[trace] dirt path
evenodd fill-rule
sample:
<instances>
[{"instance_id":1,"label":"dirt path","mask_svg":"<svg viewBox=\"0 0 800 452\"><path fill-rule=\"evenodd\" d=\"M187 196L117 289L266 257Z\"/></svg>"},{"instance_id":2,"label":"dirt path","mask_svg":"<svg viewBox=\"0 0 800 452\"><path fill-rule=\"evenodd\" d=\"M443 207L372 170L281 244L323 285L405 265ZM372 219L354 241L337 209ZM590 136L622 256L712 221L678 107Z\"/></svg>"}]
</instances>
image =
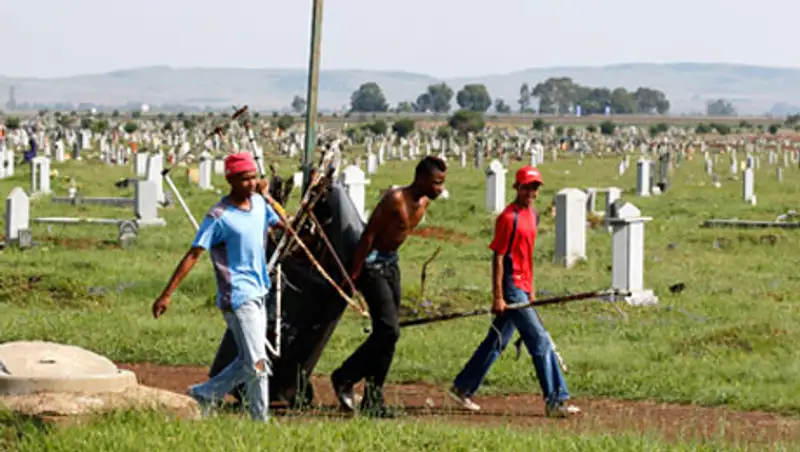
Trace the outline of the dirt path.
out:
<instances>
[{"instance_id":1,"label":"dirt path","mask_svg":"<svg viewBox=\"0 0 800 452\"><path fill-rule=\"evenodd\" d=\"M444 393L441 388L426 384L389 385L386 392L387 401L391 404L405 407L408 416L413 419L438 419L476 425L503 425L508 426L568 429L574 432L652 432L669 439L692 437L724 437L732 441L760 442L780 440L800 440L800 420L763 412L742 412L721 408L707 408L697 406L591 398L574 400L584 412L573 419L551 419L543 417L544 405L537 395L515 394L517 395L476 397L475 401L482 406L482 411L476 414L462 412ZM183 393L187 386L203 381L207 378L207 368L195 366L162 366L144 363L138 364L118 363L119 367L135 372L141 384ZM303 414L310 416L339 416L335 410L336 402L328 379L320 376L313 379L320 408Z\"/></svg>"}]
</instances>

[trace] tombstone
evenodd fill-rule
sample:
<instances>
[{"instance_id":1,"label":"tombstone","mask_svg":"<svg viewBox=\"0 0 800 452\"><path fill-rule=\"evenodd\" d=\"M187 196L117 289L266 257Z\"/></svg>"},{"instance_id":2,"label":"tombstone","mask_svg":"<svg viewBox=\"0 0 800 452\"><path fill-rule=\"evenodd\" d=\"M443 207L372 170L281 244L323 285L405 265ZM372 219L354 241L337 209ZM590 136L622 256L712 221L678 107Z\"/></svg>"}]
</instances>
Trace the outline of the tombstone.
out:
<instances>
[{"instance_id":1,"label":"tombstone","mask_svg":"<svg viewBox=\"0 0 800 452\"><path fill-rule=\"evenodd\" d=\"M496 214L502 212L505 207L505 191L506 185L505 176L507 171L499 161L495 159L490 163L486 173L486 207L487 211Z\"/></svg>"},{"instance_id":2,"label":"tombstone","mask_svg":"<svg viewBox=\"0 0 800 452\"><path fill-rule=\"evenodd\" d=\"M134 221L127 220L119 223L118 238L121 248L128 248L132 246L137 236L137 227Z\"/></svg>"},{"instance_id":3,"label":"tombstone","mask_svg":"<svg viewBox=\"0 0 800 452\"><path fill-rule=\"evenodd\" d=\"M465 168L467 165L467 156L466 151L462 151L460 154L460 164L462 168Z\"/></svg>"},{"instance_id":4,"label":"tombstone","mask_svg":"<svg viewBox=\"0 0 800 452\"><path fill-rule=\"evenodd\" d=\"M135 169L135 173L137 177L146 177L148 157L147 153L140 152L135 154L134 163Z\"/></svg>"},{"instance_id":5,"label":"tombstone","mask_svg":"<svg viewBox=\"0 0 800 452\"><path fill-rule=\"evenodd\" d=\"M556 195L556 239L554 260L555 264L571 267L580 260L586 260L586 193L576 188L569 188L559 191Z\"/></svg>"},{"instance_id":6,"label":"tombstone","mask_svg":"<svg viewBox=\"0 0 800 452\"><path fill-rule=\"evenodd\" d=\"M21 230L30 230L30 201L28 196L21 187L15 187L7 197L6 200L5 225L5 238L8 243L19 243L20 233Z\"/></svg>"},{"instance_id":7,"label":"tombstone","mask_svg":"<svg viewBox=\"0 0 800 452\"><path fill-rule=\"evenodd\" d=\"M705 161L705 171L707 175L712 176L713 174L713 164L711 160L707 159Z\"/></svg>"},{"instance_id":8,"label":"tombstone","mask_svg":"<svg viewBox=\"0 0 800 452\"><path fill-rule=\"evenodd\" d=\"M214 175L220 176L224 176L225 173L224 168L225 167L223 159L215 158L213 161L213 171Z\"/></svg>"},{"instance_id":9,"label":"tombstone","mask_svg":"<svg viewBox=\"0 0 800 452\"><path fill-rule=\"evenodd\" d=\"M8 178L14 176L15 165L14 156L14 152L9 149L5 151L5 163L4 161L5 168L5 172L4 177Z\"/></svg>"},{"instance_id":10,"label":"tombstone","mask_svg":"<svg viewBox=\"0 0 800 452\"><path fill-rule=\"evenodd\" d=\"M298 171L293 174L293 186L299 188L303 187L303 179L304 175L302 171Z\"/></svg>"},{"instance_id":11,"label":"tombstone","mask_svg":"<svg viewBox=\"0 0 800 452\"><path fill-rule=\"evenodd\" d=\"M777 167L776 170L776 177L778 182L783 182L783 168L781 167Z\"/></svg>"},{"instance_id":12,"label":"tombstone","mask_svg":"<svg viewBox=\"0 0 800 452\"><path fill-rule=\"evenodd\" d=\"M361 217L362 221L366 222L365 204L366 194L366 186L371 182L365 178L365 172L356 166L350 165L345 168L342 172L341 179L347 193Z\"/></svg>"},{"instance_id":13,"label":"tombstone","mask_svg":"<svg viewBox=\"0 0 800 452\"><path fill-rule=\"evenodd\" d=\"M199 164L198 185L201 190L210 190L213 188L211 183L212 171L212 162L211 157L208 153L204 152L200 154Z\"/></svg>"},{"instance_id":14,"label":"tombstone","mask_svg":"<svg viewBox=\"0 0 800 452\"><path fill-rule=\"evenodd\" d=\"M376 174L378 165L376 154L370 153L367 156L367 173L368 175L372 175Z\"/></svg>"},{"instance_id":15,"label":"tombstone","mask_svg":"<svg viewBox=\"0 0 800 452\"><path fill-rule=\"evenodd\" d=\"M637 184L636 191L638 196L646 197L650 195L650 180L650 172L651 166L649 161L644 159L640 159L637 164Z\"/></svg>"},{"instance_id":16,"label":"tombstone","mask_svg":"<svg viewBox=\"0 0 800 452\"><path fill-rule=\"evenodd\" d=\"M158 184L150 180L140 180L135 183L134 206L134 211L137 218L137 223L140 227L156 225L166 225L165 220L158 217L158 201L157 196Z\"/></svg>"},{"instance_id":17,"label":"tombstone","mask_svg":"<svg viewBox=\"0 0 800 452\"><path fill-rule=\"evenodd\" d=\"M163 178L162 174L163 168L163 157L161 153L157 153L149 156L148 161L146 175L146 180L155 183L157 200L158 203L164 203L163 182Z\"/></svg>"},{"instance_id":18,"label":"tombstone","mask_svg":"<svg viewBox=\"0 0 800 452\"><path fill-rule=\"evenodd\" d=\"M622 189L617 187L608 187L606 190L606 197L605 210L604 208L606 218L610 217L610 212L612 211L614 203L621 198Z\"/></svg>"},{"instance_id":19,"label":"tombstone","mask_svg":"<svg viewBox=\"0 0 800 452\"><path fill-rule=\"evenodd\" d=\"M625 203L617 210L615 218L609 220L612 227L612 288L631 293L623 298L628 304L637 306L658 304L658 299L651 290L645 289L643 280L644 268L644 224L653 218L641 216L641 212L636 207L629 203Z\"/></svg>"},{"instance_id":20,"label":"tombstone","mask_svg":"<svg viewBox=\"0 0 800 452\"><path fill-rule=\"evenodd\" d=\"M4 179L6 176L5 172L6 170L6 161L5 156L4 145L2 141L0 141L0 180Z\"/></svg>"},{"instance_id":21,"label":"tombstone","mask_svg":"<svg viewBox=\"0 0 800 452\"><path fill-rule=\"evenodd\" d=\"M742 181L743 185L743 200L746 202L751 202L754 195L754 172L753 168L746 168L743 173L743 177Z\"/></svg>"},{"instance_id":22,"label":"tombstone","mask_svg":"<svg viewBox=\"0 0 800 452\"><path fill-rule=\"evenodd\" d=\"M50 187L50 160L46 157L34 157L31 161L31 193L37 195L49 194L51 192Z\"/></svg>"}]
</instances>

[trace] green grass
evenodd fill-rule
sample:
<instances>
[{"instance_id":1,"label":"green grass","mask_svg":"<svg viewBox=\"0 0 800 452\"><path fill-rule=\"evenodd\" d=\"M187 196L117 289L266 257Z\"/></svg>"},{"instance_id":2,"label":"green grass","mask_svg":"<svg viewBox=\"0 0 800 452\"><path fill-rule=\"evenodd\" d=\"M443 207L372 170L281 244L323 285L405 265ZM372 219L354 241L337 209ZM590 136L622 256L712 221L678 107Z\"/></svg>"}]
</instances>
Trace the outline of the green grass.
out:
<instances>
[{"instance_id":1,"label":"green grass","mask_svg":"<svg viewBox=\"0 0 800 452\"><path fill-rule=\"evenodd\" d=\"M792 230L703 230L697 225L708 218L772 219L795 207L800 187L800 171L787 167L782 185L775 182L774 169L764 162L756 174L757 207L741 201L741 181L729 181L721 171L722 189L712 187L699 157L675 170L670 191L659 197L635 198L635 164L622 178L616 174L618 159L546 162L541 168L546 184L537 205L544 213L555 192L565 187L623 187L625 197L654 220L646 225L645 282L661 299L656 307L619 306L627 315L627 322L607 303L583 301L540 309L540 313L571 370L567 380L574 395L695 403L800 415L800 365L798 303L795 295L800 288L794 257L800 252L798 233ZM114 226L33 226L37 248L25 251L7 250L0 254L0 310L0 342L27 339L51 340L86 347L118 361L144 361L175 364L210 364L225 324L211 302L216 287L207 259L182 283L165 318L154 321L149 308L193 238L193 229L179 207L161 210L168 227L142 229L135 248L124 250L113 247L117 232ZM449 304L458 310L489 306L490 255L487 251L494 218L484 210L484 173L451 162L447 184L452 199L434 202L423 225L451 229L474 239L467 244L411 237L401 251L405 305L416 306L421 265L439 245L443 251L429 267L426 294L437 305ZM394 382L423 381L446 385L456 374L488 330L488 316L404 329L389 379ZM551 263L554 249L553 220L545 215L536 253L535 285L554 294L600 289L610 287L611 236L602 229L587 231L588 260L569 270ZM85 196L127 196L133 191L114 188L113 181L132 176L132 166L113 167L100 164L70 162L55 165L60 174L52 183L56 195L67 195L67 176L75 176ZM491 370L482 392L539 392L527 353L517 362L510 349ZM330 373L365 337L355 315L348 313L323 355L316 371ZM32 216L74 215L130 218L132 209L51 204L47 197L32 201ZM367 208L374 206L380 189L410 181L414 162L392 162L380 168L368 189ZM173 176L198 220L219 196L188 187L181 170ZM29 172L20 164L13 179L0 181L0 194L7 194L15 186L29 187ZM687 290L671 295L669 285L684 282ZM520 164L513 165L508 174L508 200L513 172ZM109 288L105 293L91 294L96 287ZM286 178L293 165L283 163ZM214 183L224 188L224 180L216 176ZM604 439L586 439L591 444L601 444ZM721 158L718 171L726 170Z\"/></svg>"},{"instance_id":2,"label":"green grass","mask_svg":"<svg viewBox=\"0 0 800 452\"><path fill-rule=\"evenodd\" d=\"M134 412L105 415L83 428L54 428L6 415L0 424L0 447L7 446L9 451L73 451L77 450L112 451L168 450L173 451L217 450L236 451L266 450L273 451L433 451L508 451L531 450L588 451L701 451L750 450L747 445L724 443L718 440L669 442L649 434L612 434L584 433L565 435L554 426L535 430L525 430L503 427L467 428L436 422L379 422L359 420L277 420L265 425L241 421L234 417L221 417L199 422L170 420L156 413ZM789 450L786 445L773 444L772 450Z\"/></svg>"}]
</instances>

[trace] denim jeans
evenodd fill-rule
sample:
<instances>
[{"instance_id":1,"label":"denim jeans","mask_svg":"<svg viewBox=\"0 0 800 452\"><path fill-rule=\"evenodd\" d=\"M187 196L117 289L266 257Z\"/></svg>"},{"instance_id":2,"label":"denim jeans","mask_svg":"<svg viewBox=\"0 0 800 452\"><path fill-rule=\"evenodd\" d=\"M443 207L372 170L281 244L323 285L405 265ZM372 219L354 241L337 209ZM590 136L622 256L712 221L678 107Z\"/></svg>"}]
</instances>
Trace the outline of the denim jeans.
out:
<instances>
[{"instance_id":1,"label":"denim jeans","mask_svg":"<svg viewBox=\"0 0 800 452\"><path fill-rule=\"evenodd\" d=\"M505 311L503 315L495 318L486 337L454 381L453 386L470 398L480 387L492 365L509 343L515 330L519 330L523 341L530 354L545 401L549 405L569 399L569 392L550 338L538 315L532 307ZM504 297L509 306L529 303L529 295L512 285L504 284Z\"/></svg>"},{"instance_id":2,"label":"denim jeans","mask_svg":"<svg viewBox=\"0 0 800 452\"><path fill-rule=\"evenodd\" d=\"M228 392L243 383L250 416L255 420L266 421L268 416L268 378L271 374L270 362L266 354L265 344L267 315L264 298L247 301L234 310L223 311L224 318L237 346L237 357L214 377L203 383L192 387L194 393L207 400L222 400ZM258 369L259 365L263 366L261 370Z\"/></svg>"}]
</instances>

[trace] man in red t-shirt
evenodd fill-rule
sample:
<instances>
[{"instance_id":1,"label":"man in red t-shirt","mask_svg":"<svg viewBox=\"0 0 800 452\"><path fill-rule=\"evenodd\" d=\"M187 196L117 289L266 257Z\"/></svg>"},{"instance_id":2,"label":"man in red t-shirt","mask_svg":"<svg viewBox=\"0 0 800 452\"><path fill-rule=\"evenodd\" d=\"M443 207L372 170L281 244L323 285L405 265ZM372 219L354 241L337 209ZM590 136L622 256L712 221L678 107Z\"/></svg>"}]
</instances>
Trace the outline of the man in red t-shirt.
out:
<instances>
[{"instance_id":1,"label":"man in red t-shirt","mask_svg":"<svg viewBox=\"0 0 800 452\"><path fill-rule=\"evenodd\" d=\"M463 407L472 411L478 411L481 407L470 399L483 381L491 366L508 344L515 330L519 330L522 339L531 355L546 405L546 415L556 417L563 417L580 412L579 408L566 403L570 396L551 339L532 306L519 309L507 309L529 304L534 297L533 278L533 254L538 226L538 215L533 206L543 182L538 169L526 165L517 172L514 186L516 197L496 219L494 238L489 247L494 253L492 270L493 304L492 310L496 317L486 337L454 381L448 394Z\"/></svg>"}]
</instances>

